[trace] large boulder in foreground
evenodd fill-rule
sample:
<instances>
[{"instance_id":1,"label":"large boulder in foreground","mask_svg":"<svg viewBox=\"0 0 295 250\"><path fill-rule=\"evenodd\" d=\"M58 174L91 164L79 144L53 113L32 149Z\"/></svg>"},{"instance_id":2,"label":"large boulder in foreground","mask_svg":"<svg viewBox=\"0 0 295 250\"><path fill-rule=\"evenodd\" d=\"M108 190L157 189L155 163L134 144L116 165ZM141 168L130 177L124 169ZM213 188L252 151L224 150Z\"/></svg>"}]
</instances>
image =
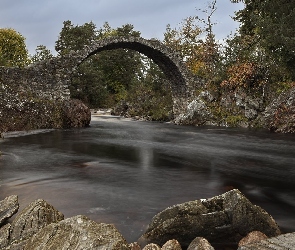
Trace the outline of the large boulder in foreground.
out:
<instances>
[{"instance_id":1,"label":"large boulder in foreground","mask_svg":"<svg viewBox=\"0 0 295 250\"><path fill-rule=\"evenodd\" d=\"M17 212L19 208L18 198L16 195L12 195L10 196L5 198L4 200L0 201L0 226L9 218L12 216Z\"/></svg>"},{"instance_id":2,"label":"large boulder in foreground","mask_svg":"<svg viewBox=\"0 0 295 250\"><path fill-rule=\"evenodd\" d=\"M9 245L12 249L22 249L28 239L36 233L42 228L52 223L60 222L64 217L62 213L61 213L52 206L42 199L38 199L30 204L23 210L18 214L11 224L6 225L0 229L0 244L3 248Z\"/></svg>"},{"instance_id":3,"label":"large boulder in foreground","mask_svg":"<svg viewBox=\"0 0 295 250\"><path fill-rule=\"evenodd\" d=\"M264 113L264 117L266 126L269 130L282 133L295 133L295 86L287 91L280 94L278 98L273 101L266 109Z\"/></svg>"},{"instance_id":4,"label":"large boulder in foreground","mask_svg":"<svg viewBox=\"0 0 295 250\"><path fill-rule=\"evenodd\" d=\"M178 240L182 247L188 247L191 242L197 237L205 237L212 245L217 244L225 244L232 243L236 244L251 231L261 231L269 237L276 236L280 234L278 226L272 217L264 210L258 206L254 205L238 190L234 189L221 195L208 199L197 200L184 203L169 207L155 216L149 226L146 232L140 237L139 242L142 244L147 244L151 242L162 245L170 239L174 239Z\"/></svg>"},{"instance_id":5,"label":"large boulder in foreground","mask_svg":"<svg viewBox=\"0 0 295 250\"><path fill-rule=\"evenodd\" d=\"M101 249L102 250L108 249L109 250L129 250L128 245L126 241L113 225L101 223L99 224L87 218L86 216L79 215L64 220L58 223L51 224L42 229L29 240L24 248L25 250L58 249L72 249L95 250Z\"/></svg>"}]
</instances>

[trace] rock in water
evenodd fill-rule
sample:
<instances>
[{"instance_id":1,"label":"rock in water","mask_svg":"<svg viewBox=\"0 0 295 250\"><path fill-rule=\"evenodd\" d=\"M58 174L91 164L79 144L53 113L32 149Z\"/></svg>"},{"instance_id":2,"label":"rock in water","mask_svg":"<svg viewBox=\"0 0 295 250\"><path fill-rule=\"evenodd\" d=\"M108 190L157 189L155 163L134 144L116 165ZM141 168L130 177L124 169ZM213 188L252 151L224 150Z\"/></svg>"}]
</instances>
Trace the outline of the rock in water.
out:
<instances>
[{"instance_id":1,"label":"rock in water","mask_svg":"<svg viewBox=\"0 0 295 250\"><path fill-rule=\"evenodd\" d=\"M294 232L292 233L284 234L264 240L240 246L237 250L291 250L295 249L294 245L295 239L295 234Z\"/></svg>"},{"instance_id":2,"label":"rock in water","mask_svg":"<svg viewBox=\"0 0 295 250\"><path fill-rule=\"evenodd\" d=\"M170 240L165 243L162 247L161 250L182 250L181 246L178 241L173 239L174 240Z\"/></svg>"},{"instance_id":3,"label":"rock in water","mask_svg":"<svg viewBox=\"0 0 295 250\"><path fill-rule=\"evenodd\" d=\"M89 108L81 101L76 99L72 99L68 100L64 100L62 110L63 122L63 128L76 128L85 127L89 126L91 119L91 112Z\"/></svg>"},{"instance_id":4,"label":"rock in water","mask_svg":"<svg viewBox=\"0 0 295 250\"><path fill-rule=\"evenodd\" d=\"M15 214L18 211L19 207L18 198L16 195L12 195L8 197L1 201L0 202L0 226L9 218Z\"/></svg>"},{"instance_id":5,"label":"rock in water","mask_svg":"<svg viewBox=\"0 0 295 250\"><path fill-rule=\"evenodd\" d=\"M200 237L196 237L191 243L187 249L188 250L214 250L214 249L208 241L204 238Z\"/></svg>"},{"instance_id":6,"label":"rock in water","mask_svg":"<svg viewBox=\"0 0 295 250\"><path fill-rule=\"evenodd\" d=\"M101 250L109 249L110 250L129 250L128 245L126 241L113 225L101 223L99 224L87 218L86 216L79 215L64 220L58 223L51 224L41 230L28 241L25 247L25 250L39 250L43 249L45 250L66 249Z\"/></svg>"},{"instance_id":7,"label":"rock in water","mask_svg":"<svg viewBox=\"0 0 295 250\"><path fill-rule=\"evenodd\" d=\"M55 223L60 221L64 218L63 214L58 211L52 206L42 199L38 199L30 204L20 213L16 217L12 223L11 222L10 234L9 238L10 240L9 244L16 245L21 244L22 246L23 242L21 241L25 241L30 237L36 233L42 228L52 223Z\"/></svg>"},{"instance_id":8,"label":"rock in water","mask_svg":"<svg viewBox=\"0 0 295 250\"><path fill-rule=\"evenodd\" d=\"M139 242L147 244L151 242L161 245L172 238L178 240L182 247L188 247L192 240L198 237L205 237L212 245L217 244L224 244L232 243L236 244L251 231L261 231L269 237L276 236L280 234L278 226L272 217L264 210L258 206L253 205L239 190L234 189L221 195L208 199L192 201L170 207L157 214L152 220L146 232L140 237Z\"/></svg>"},{"instance_id":9,"label":"rock in water","mask_svg":"<svg viewBox=\"0 0 295 250\"><path fill-rule=\"evenodd\" d=\"M244 245L246 245L252 243L261 242L259 241L266 240L268 237L266 235L261 232L257 231L253 231L251 232L245 237L240 240L238 246L240 247Z\"/></svg>"},{"instance_id":10,"label":"rock in water","mask_svg":"<svg viewBox=\"0 0 295 250\"><path fill-rule=\"evenodd\" d=\"M161 247L156 244L152 243L151 243L147 245L142 249L145 250L161 250Z\"/></svg>"}]
</instances>

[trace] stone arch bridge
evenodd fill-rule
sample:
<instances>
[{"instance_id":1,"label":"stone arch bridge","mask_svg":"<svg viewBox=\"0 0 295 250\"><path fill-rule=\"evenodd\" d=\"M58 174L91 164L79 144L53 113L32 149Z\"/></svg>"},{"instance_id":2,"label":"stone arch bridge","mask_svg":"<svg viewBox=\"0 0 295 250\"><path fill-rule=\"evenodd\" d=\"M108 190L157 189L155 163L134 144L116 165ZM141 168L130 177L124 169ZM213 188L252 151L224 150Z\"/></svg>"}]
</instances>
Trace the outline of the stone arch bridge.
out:
<instances>
[{"instance_id":1,"label":"stone arch bridge","mask_svg":"<svg viewBox=\"0 0 295 250\"><path fill-rule=\"evenodd\" d=\"M66 99L70 98L69 86L72 74L82 62L91 56L102 51L122 48L135 50L145 55L151 59L157 64L167 77L171 85L173 100L173 109L175 118L184 112L191 97L192 87L200 83L189 73L186 67L175 52L157 40L147 40L139 37L112 37L97 41L89 46L85 46L83 50L72 52L63 57L58 57L33 64L25 68L8 68L0 67L0 82L11 85L16 85L21 89L25 88L30 90L38 96L54 99Z\"/></svg>"}]
</instances>

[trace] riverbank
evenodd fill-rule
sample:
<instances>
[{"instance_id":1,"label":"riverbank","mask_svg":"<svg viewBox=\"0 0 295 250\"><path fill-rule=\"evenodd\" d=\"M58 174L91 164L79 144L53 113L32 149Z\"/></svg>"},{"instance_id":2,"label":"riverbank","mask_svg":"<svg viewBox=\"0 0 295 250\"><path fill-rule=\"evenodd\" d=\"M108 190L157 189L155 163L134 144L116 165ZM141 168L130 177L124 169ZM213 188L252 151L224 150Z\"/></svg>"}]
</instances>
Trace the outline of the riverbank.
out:
<instances>
[{"instance_id":1,"label":"riverbank","mask_svg":"<svg viewBox=\"0 0 295 250\"><path fill-rule=\"evenodd\" d=\"M145 250L154 249L158 250L205 249L214 250L210 242L218 249L227 249L252 250L264 248L271 249L292 249L295 245L295 233L280 235L280 230L272 217L259 207L252 204L237 190L232 190L219 196L188 202L170 207L155 215L147 230L140 238L138 242L128 243L116 228L112 224L97 223L82 215L64 219L64 215L44 200L39 199L31 203L10 222L6 221L19 210L18 197L14 195L8 197L0 202L0 249L6 249L50 249L63 249L72 245L79 249L102 249ZM223 213L233 216L224 218ZM226 227L221 226L225 218ZM274 235L276 238L267 238Z\"/></svg>"}]
</instances>

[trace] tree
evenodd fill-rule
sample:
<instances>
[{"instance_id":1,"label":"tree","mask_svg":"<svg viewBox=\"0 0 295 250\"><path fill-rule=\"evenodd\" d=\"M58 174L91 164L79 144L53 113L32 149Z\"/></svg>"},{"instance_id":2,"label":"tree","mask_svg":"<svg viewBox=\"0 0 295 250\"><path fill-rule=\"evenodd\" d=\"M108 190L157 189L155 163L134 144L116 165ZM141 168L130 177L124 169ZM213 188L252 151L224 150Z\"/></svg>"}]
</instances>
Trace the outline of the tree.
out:
<instances>
[{"instance_id":1,"label":"tree","mask_svg":"<svg viewBox=\"0 0 295 250\"><path fill-rule=\"evenodd\" d=\"M13 67L17 66L18 67L23 67L29 64L30 60L29 59L28 52L26 48L25 39L22 35L13 29L9 28L0 29L0 66Z\"/></svg>"},{"instance_id":2,"label":"tree","mask_svg":"<svg viewBox=\"0 0 295 250\"><path fill-rule=\"evenodd\" d=\"M114 95L115 102L126 97L126 93L129 89L131 84L135 81L137 81L137 76L140 72L142 66L141 57L140 53L133 50L125 49L118 49L110 51L104 51L98 54L100 63L99 65L100 69L103 74L105 83L110 93ZM101 29L99 35L100 37L113 36L129 36L140 37L140 31L134 31L134 26L130 24L126 24L121 27L114 29L110 32L110 29L104 30ZM104 26L107 27L107 25Z\"/></svg>"},{"instance_id":3,"label":"tree","mask_svg":"<svg viewBox=\"0 0 295 250\"><path fill-rule=\"evenodd\" d=\"M170 47L174 50L178 52L180 56L185 63L192 72L199 75L199 71L203 66L203 62L200 60L202 40L201 41L200 35L202 34L202 30L196 21L198 19L195 17L188 17L181 22L181 26L177 28L173 28L168 24L166 27L166 31L164 34L164 41L163 39L164 44Z\"/></svg>"},{"instance_id":4,"label":"tree","mask_svg":"<svg viewBox=\"0 0 295 250\"><path fill-rule=\"evenodd\" d=\"M137 75L140 70L141 64L140 54L135 51L124 49L116 49L118 50L104 51L93 55L81 64L72 79L72 84L70 88L72 97L80 99L92 107L99 107L112 106L125 97L131 83L137 79ZM97 30L95 25L91 22L79 26L75 26L69 21L65 21L64 26L61 31L55 47L59 55L64 55L68 53L72 50L78 50L83 49L85 45L89 45L95 41L112 36L140 36L140 32L134 30L133 25L129 24L124 25L116 29L111 28L109 24L105 23L101 29Z\"/></svg>"},{"instance_id":5,"label":"tree","mask_svg":"<svg viewBox=\"0 0 295 250\"><path fill-rule=\"evenodd\" d=\"M219 46L215 39L215 36L213 32L213 28L214 24L212 20L213 15L217 9L216 4L216 0L214 0L208 4L205 10L198 9L198 11L205 13L206 17L202 18L197 15L189 17L183 20L180 27L172 29L168 24L164 36L164 43L180 53L181 56L191 71L198 76L205 78L209 82L215 81L217 69L220 59Z\"/></svg>"},{"instance_id":6,"label":"tree","mask_svg":"<svg viewBox=\"0 0 295 250\"><path fill-rule=\"evenodd\" d=\"M93 22L86 23L80 26L76 25L75 27L69 20L63 22L63 27L59 35L59 37L55 44L55 49L58 53L60 56L67 54L72 50L75 51L83 49L85 45L89 45L94 41L97 39L97 35L96 26Z\"/></svg>"},{"instance_id":7,"label":"tree","mask_svg":"<svg viewBox=\"0 0 295 250\"><path fill-rule=\"evenodd\" d=\"M72 81L70 87L71 97L79 99L91 106L101 105L102 100L104 99L106 95L104 86L102 86L101 81L101 73L97 67L98 63L98 57L95 55L90 58L81 64L73 76ZM97 39L98 33L96 29L96 25L92 22L86 23L82 25L75 25L69 20L63 22L63 27L59 35L58 39L55 43L55 49L59 55L63 56L67 54L71 51L75 51L83 49L85 45L89 45Z\"/></svg>"},{"instance_id":8,"label":"tree","mask_svg":"<svg viewBox=\"0 0 295 250\"><path fill-rule=\"evenodd\" d=\"M254 38L254 40L260 44L269 58L276 61L282 67L286 68L285 73L289 71L289 77L295 80L295 44L294 40L295 36L294 24L295 16L295 1L286 0L267 0L263 1L259 0L243 0L245 5L243 9L237 12L235 19L241 23L241 26L239 31L242 37L247 36ZM232 0L232 2L237 2L242 0Z\"/></svg>"},{"instance_id":9,"label":"tree","mask_svg":"<svg viewBox=\"0 0 295 250\"><path fill-rule=\"evenodd\" d=\"M266 55L265 51L257 41L257 37L255 36L235 34L235 36L226 40L227 44L224 48L224 67L226 72L226 76L221 85L224 87L229 87L233 89L240 87L257 94L259 90L264 91L264 87L269 83L270 79L270 70L272 61Z\"/></svg>"},{"instance_id":10,"label":"tree","mask_svg":"<svg viewBox=\"0 0 295 250\"><path fill-rule=\"evenodd\" d=\"M168 121L172 119L173 104L171 87L168 80L160 68L150 59L146 57L143 57L143 73L141 78L139 82L131 86L131 91L128 92L127 100L131 105L131 112L133 112L133 116L143 116L150 120L164 121Z\"/></svg>"},{"instance_id":11,"label":"tree","mask_svg":"<svg viewBox=\"0 0 295 250\"><path fill-rule=\"evenodd\" d=\"M53 56L50 50L45 47L47 46L42 45L38 45L36 49L35 50L36 53L31 57L31 59L33 63L46 60L53 58Z\"/></svg>"}]
</instances>

